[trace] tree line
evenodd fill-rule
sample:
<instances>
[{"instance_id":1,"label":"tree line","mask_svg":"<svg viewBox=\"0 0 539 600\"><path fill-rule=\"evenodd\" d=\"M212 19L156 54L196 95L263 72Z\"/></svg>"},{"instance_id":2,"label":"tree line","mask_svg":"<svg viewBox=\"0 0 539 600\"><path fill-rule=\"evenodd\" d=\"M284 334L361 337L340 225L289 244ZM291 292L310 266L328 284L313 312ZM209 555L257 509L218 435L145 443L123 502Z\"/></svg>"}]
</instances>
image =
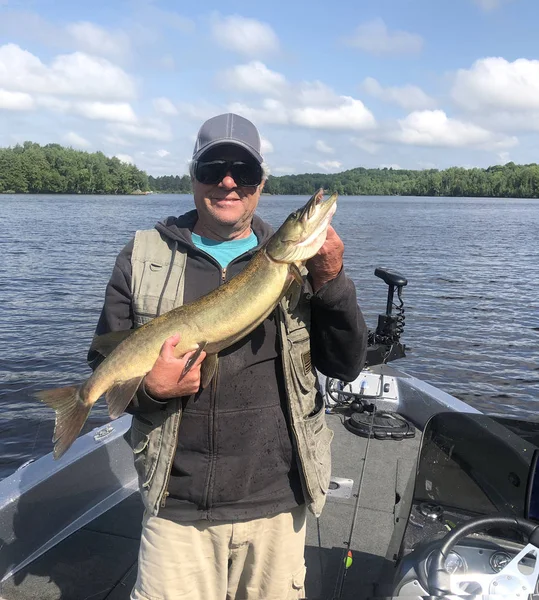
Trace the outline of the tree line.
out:
<instances>
[{"instance_id":1,"label":"tree line","mask_svg":"<svg viewBox=\"0 0 539 600\"><path fill-rule=\"evenodd\" d=\"M109 158L101 152L90 153L67 148L57 144L40 145L31 141L11 148L0 148L0 193L41 193L98 194L128 194L142 192L149 190L147 174L134 166L123 162L115 157Z\"/></svg>"},{"instance_id":2,"label":"tree line","mask_svg":"<svg viewBox=\"0 0 539 600\"><path fill-rule=\"evenodd\" d=\"M334 174L313 173L294 175L274 176L270 175L264 187L264 194L309 195L315 190L321 187L331 192L335 191L341 195L430 196L491 197L539 198L539 164L517 165L511 162L504 165L491 166L485 169L452 167L445 170L411 170L386 168L380 169L368 169L360 167ZM192 193L190 177L180 176L149 177L150 188L157 192L182 193Z\"/></svg>"},{"instance_id":3,"label":"tree line","mask_svg":"<svg viewBox=\"0 0 539 600\"><path fill-rule=\"evenodd\" d=\"M297 175L269 176L264 189L264 194L309 195L319 187L345 195L388 195L539 198L539 164L517 165L511 162L504 165L491 166L485 169L452 167L444 170L367 169L360 167L333 174L309 173ZM26 141L23 145L0 149L0 193L129 194L150 191L160 193L192 193L191 177L174 175L154 177L132 165L125 163L115 157L109 158L101 152L90 153L63 147L57 144L41 145Z\"/></svg>"}]
</instances>

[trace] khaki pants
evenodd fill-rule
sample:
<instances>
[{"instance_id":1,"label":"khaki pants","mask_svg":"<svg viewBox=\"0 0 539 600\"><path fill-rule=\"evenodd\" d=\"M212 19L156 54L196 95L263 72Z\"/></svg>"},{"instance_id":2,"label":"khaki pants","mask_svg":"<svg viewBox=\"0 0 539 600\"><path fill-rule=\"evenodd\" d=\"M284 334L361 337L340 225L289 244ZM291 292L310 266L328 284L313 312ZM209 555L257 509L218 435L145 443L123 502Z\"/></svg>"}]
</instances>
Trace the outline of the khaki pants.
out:
<instances>
[{"instance_id":1,"label":"khaki pants","mask_svg":"<svg viewBox=\"0 0 539 600\"><path fill-rule=\"evenodd\" d=\"M131 595L131 600L293 600L304 598L305 565L304 556L306 509L302 506L290 511L266 518L237 522L211 522L203 521L181 524L153 516L144 517L138 565L138 578Z\"/></svg>"}]
</instances>

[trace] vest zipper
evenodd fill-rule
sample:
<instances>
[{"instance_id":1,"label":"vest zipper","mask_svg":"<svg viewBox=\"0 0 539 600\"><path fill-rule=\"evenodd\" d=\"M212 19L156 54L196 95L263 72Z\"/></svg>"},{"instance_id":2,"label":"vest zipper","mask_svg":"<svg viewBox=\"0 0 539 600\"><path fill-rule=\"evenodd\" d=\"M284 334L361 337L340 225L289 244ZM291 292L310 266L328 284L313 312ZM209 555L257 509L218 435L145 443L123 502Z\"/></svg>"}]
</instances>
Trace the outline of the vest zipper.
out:
<instances>
[{"instance_id":1,"label":"vest zipper","mask_svg":"<svg viewBox=\"0 0 539 600\"><path fill-rule=\"evenodd\" d=\"M173 467L174 457L176 453L178 442L179 430L179 426L181 419L181 413L178 417L177 422L175 426L174 436L175 442L172 446L171 456L169 457L170 461L170 464L165 482L161 499L160 507L165 507L166 503L166 500L169 495L168 487L170 482L171 472Z\"/></svg>"},{"instance_id":2,"label":"vest zipper","mask_svg":"<svg viewBox=\"0 0 539 600\"><path fill-rule=\"evenodd\" d=\"M204 497L204 507L208 512L210 509L210 492L212 485L212 481L214 477L215 467L215 457L214 453L216 432L215 434L216 412L216 400L218 387L219 367L219 362L211 383L212 387L211 396L210 417L211 421L209 427L211 432L210 439L210 462ZM221 269L221 285L226 282L227 266Z\"/></svg>"}]
</instances>

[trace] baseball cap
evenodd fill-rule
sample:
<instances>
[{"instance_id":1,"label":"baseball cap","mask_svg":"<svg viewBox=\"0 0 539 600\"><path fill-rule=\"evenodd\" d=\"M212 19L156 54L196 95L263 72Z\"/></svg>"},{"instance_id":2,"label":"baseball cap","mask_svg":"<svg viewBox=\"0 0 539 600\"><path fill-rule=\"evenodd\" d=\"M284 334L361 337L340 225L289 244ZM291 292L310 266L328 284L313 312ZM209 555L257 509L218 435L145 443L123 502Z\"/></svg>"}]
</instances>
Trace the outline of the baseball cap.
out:
<instances>
[{"instance_id":1,"label":"baseball cap","mask_svg":"<svg viewBox=\"0 0 539 600\"><path fill-rule=\"evenodd\" d=\"M202 125L198 133L193 153L193 160L197 160L208 150L216 146L223 144L229 144L241 147L248 151L259 163L263 163L263 158L261 154L261 142L259 132L253 123L245 118L233 113L226 113L211 118Z\"/></svg>"}]
</instances>

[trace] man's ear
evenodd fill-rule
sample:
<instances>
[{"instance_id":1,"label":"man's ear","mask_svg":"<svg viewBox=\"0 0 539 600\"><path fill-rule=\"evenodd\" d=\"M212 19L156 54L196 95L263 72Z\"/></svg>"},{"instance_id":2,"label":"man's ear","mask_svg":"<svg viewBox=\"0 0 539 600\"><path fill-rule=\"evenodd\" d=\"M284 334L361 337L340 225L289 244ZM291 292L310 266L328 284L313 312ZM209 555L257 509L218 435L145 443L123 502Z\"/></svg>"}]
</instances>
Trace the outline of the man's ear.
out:
<instances>
[{"instance_id":1,"label":"man's ear","mask_svg":"<svg viewBox=\"0 0 539 600\"><path fill-rule=\"evenodd\" d=\"M268 180L264 179L263 179L261 183L259 185L259 193L262 193L263 190L266 182Z\"/></svg>"}]
</instances>

